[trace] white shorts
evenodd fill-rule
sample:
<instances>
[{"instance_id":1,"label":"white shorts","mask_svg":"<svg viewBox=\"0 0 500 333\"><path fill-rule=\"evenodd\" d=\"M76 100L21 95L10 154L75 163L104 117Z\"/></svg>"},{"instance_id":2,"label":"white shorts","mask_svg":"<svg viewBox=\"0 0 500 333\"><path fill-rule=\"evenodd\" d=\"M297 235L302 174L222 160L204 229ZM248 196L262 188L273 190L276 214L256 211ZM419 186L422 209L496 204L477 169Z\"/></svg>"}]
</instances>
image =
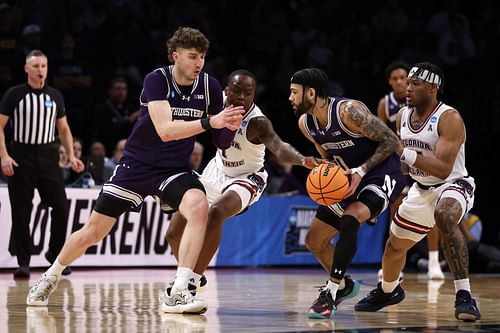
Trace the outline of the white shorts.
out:
<instances>
[{"instance_id":1,"label":"white shorts","mask_svg":"<svg viewBox=\"0 0 500 333\"><path fill-rule=\"evenodd\" d=\"M453 198L459 202L462 209L462 217L456 222L459 223L465 215L472 208L474 201L474 197L475 183L473 177L466 177L454 181L445 183L435 188L423 189L416 183L411 186L407 196L403 201L394 217L390 229L393 234L399 238L412 240L416 242L420 241L435 225L434 212L438 202L442 198Z\"/></svg>"},{"instance_id":2,"label":"white shorts","mask_svg":"<svg viewBox=\"0 0 500 333\"><path fill-rule=\"evenodd\" d=\"M204 186L205 187L207 199L210 205L214 203L222 194L230 190L238 194L241 200L242 211L259 200L267 184L267 180L268 176L267 171L263 168L256 172L248 174L244 174L237 177L228 176L221 170L217 166L215 158L213 158L204 169L202 174L199 179Z\"/></svg>"}]
</instances>

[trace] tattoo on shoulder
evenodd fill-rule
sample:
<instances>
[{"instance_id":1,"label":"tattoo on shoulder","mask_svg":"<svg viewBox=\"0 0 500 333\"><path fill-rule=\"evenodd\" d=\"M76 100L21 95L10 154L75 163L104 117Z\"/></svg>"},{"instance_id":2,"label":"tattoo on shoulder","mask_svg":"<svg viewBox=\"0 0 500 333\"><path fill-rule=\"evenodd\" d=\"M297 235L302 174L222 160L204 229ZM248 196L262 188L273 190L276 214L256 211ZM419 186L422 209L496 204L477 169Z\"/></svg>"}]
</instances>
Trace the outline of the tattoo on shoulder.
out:
<instances>
[{"instance_id":1,"label":"tattoo on shoulder","mask_svg":"<svg viewBox=\"0 0 500 333\"><path fill-rule=\"evenodd\" d=\"M392 132L379 118L372 115L369 109L363 103L359 102L350 102L346 108L349 117L354 124L362 130L363 135L375 141L383 141L389 137L392 137Z\"/></svg>"}]
</instances>

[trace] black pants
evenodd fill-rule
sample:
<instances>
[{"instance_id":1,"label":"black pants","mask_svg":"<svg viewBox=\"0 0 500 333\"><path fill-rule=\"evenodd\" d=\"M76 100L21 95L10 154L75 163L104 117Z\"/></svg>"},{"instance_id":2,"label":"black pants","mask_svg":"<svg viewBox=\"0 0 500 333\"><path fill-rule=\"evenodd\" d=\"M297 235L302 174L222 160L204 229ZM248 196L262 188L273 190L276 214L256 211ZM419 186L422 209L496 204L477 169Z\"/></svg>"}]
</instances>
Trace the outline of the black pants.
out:
<instances>
[{"instance_id":1,"label":"black pants","mask_svg":"<svg viewBox=\"0 0 500 333\"><path fill-rule=\"evenodd\" d=\"M58 163L59 158L57 144L36 145L14 144L11 150L11 156L20 165L14 168L14 175L8 179L8 187L12 216L11 243L8 249L17 256L18 265L29 265L31 252L30 218L33 206L34 188L38 190L42 203L52 207L51 214L51 224L49 246L49 251L53 256L57 255L64 245L67 227L68 209L68 204L61 170Z\"/></svg>"}]
</instances>

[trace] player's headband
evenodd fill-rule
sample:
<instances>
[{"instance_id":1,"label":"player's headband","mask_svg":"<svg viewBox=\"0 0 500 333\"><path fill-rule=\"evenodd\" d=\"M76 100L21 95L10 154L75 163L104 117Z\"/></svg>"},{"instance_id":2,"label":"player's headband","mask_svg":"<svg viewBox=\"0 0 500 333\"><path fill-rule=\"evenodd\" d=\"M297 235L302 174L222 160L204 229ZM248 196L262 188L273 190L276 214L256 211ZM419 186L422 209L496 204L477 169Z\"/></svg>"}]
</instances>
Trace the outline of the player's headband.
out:
<instances>
[{"instance_id":1,"label":"player's headband","mask_svg":"<svg viewBox=\"0 0 500 333\"><path fill-rule=\"evenodd\" d=\"M298 84L318 90L323 90L327 89L328 85L328 80L326 74L316 69L312 68L300 70L293 75L290 81L292 83Z\"/></svg>"},{"instance_id":2,"label":"player's headband","mask_svg":"<svg viewBox=\"0 0 500 333\"><path fill-rule=\"evenodd\" d=\"M437 74L427 69L425 69L418 67L412 67L410 71L409 70L408 78L417 78L432 84L436 84L439 88L442 82L442 81L441 77Z\"/></svg>"}]
</instances>

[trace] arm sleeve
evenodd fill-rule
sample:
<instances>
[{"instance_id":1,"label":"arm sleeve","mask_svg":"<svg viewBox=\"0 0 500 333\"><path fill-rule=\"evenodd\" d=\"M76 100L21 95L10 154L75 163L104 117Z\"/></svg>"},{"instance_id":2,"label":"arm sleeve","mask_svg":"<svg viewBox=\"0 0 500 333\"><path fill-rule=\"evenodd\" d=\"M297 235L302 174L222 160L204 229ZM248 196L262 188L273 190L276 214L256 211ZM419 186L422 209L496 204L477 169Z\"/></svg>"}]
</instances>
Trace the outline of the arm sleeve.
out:
<instances>
[{"instance_id":1,"label":"arm sleeve","mask_svg":"<svg viewBox=\"0 0 500 333\"><path fill-rule=\"evenodd\" d=\"M210 104L208 108L208 114L213 115L217 114L222 111L224 107L223 102L222 90L218 81L214 77L209 77L209 86ZM234 138L236 131L231 131L225 127L221 129L212 129L211 132L212 141L217 148L221 149L225 149L229 148Z\"/></svg>"}]
</instances>

